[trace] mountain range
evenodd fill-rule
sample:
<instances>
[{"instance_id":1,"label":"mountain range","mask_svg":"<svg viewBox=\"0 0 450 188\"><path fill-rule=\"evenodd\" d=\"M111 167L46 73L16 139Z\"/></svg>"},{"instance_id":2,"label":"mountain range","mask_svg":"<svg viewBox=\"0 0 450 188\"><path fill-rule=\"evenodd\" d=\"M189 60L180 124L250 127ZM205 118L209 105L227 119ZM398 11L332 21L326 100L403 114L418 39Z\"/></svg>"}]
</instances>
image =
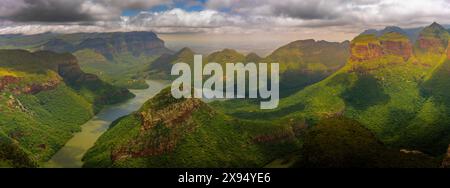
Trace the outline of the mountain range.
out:
<instances>
[{"instance_id":1,"label":"mountain range","mask_svg":"<svg viewBox=\"0 0 450 188\"><path fill-rule=\"evenodd\" d=\"M372 132L381 141L389 147L417 150L435 156L439 156L445 152L450 142L450 138L448 102L450 96L448 94L449 64L448 31L438 24L434 23L420 31L416 43L409 40L408 36L395 32L386 33L380 36L369 34L363 34L352 40L350 50L351 54L348 62L344 67L324 80L308 87L286 98L281 100L279 108L272 112L258 112L257 106L243 101L229 101L224 104L218 103L212 106L222 109L233 116L249 119L283 119L287 121L293 118L303 119L310 125L316 125L321 119L338 116L343 116L358 122ZM276 117L266 116L273 113L280 114Z\"/></svg>"},{"instance_id":2,"label":"mountain range","mask_svg":"<svg viewBox=\"0 0 450 188\"><path fill-rule=\"evenodd\" d=\"M77 58L83 71L97 75L104 80L112 84L117 86L138 89L142 89L148 87L143 78L137 76L139 71L157 57L163 54L170 54L173 52L165 47L164 41L158 38L156 34L152 32L113 32L111 33L79 33L67 34L47 33L32 35L4 35L0 36L0 48L9 49L26 49L32 51L46 50L61 53L73 53Z\"/></svg>"},{"instance_id":3,"label":"mountain range","mask_svg":"<svg viewBox=\"0 0 450 188\"><path fill-rule=\"evenodd\" d=\"M221 51L214 52L208 55L203 58L203 63L214 62L221 64L223 66L227 63L234 63L239 62L246 63L250 62L259 63L269 63L276 62L280 64L280 74L281 78L280 85L282 96L286 96L306 86L322 80L344 66L349 55L349 42L347 41L341 43L310 40L298 40L290 43L277 49L267 57L261 57L254 53L250 53L246 55L242 54L235 50L231 49L225 49ZM193 57L196 53L189 48L184 48L173 54L165 54L158 58L147 68L150 75L156 75L156 77L163 77L168 79L172 79L170 73L172 65L179 62L184 62L193 66Z\"/></svg>"},{"instance_id":4,"label":"mountain range","mask_svg":"<svg viewBox=\"0 0 450 188\"><path fill-rule=\"evenodd\" d=\"M190 108L168 95L161 95L151 100L139 111L116 122L111 129L97 143L85 157L86 166L119 167L185 167L214 166L215 162L219 162L225 166L234 166L221 160L236 162L236 156L230 156L226 151L248 152L256 144L262 153L273 153L274 161L262 159L270 167L439 167L441 155L446 153L450 140L449 113L450 63L449 32L437 22L421 29L414 40L404 31L397 29L379 34L362 33L350 42L334 43L310 41L297 41L280 48L264 59L275 59L290 70L303 64L301 60L314 64L318 62L336 69L330 76L297 90L293 94L281 99L279 108L269 111L260 110L257 104L250 100L241 100L217 101L207 104L191 105L191 110L177 112L175 116L170 116L173 109ZM343 57L347 61L311 61L315 58L309 54L334 51L342 45L348 47L348 54L343 53L333 57ZM223 50L207 57L220 63L234 60L243 61L246 57L231 50ZM166 71L169 66L163 62L190 61L182 57L192 57L192 50L184 49L174 55L163 57L157 65L162 65L160 71ZM254 133L260 130L246 124L252 131L238 125L243 122L251 124L255 123L262 127L267 121L273 130L260 135ZM259 151L239 155L255 157L252 162L241 158L239 166L252 167L260 156ZM206 118L196 116L197 109L207 108L203 114ZM295 145L277 146L289 140L294 140ZM243 142L248 144L227 144L230 137L236 142ZM160 105L159 101L169 102L180 106ZM221 131L225 126L234 130L226 133ZM222 125L213 130L205 128L217 124ZM210 141L217 138L220 132L221 141ZM235 138L234 134L251 136ZM228 150L219 150L223 143ZM227 126L227 120L235 123ZM206 111L215 114L207 116ZM204 153L200 159L195 157ZM303 45L309 46L302 49Z\"/></svg>"},{"instance_id":5,"label":"mountain range","mask_svg":"<svg viewBox=\"0 0 450 188\"><path fill-rule=\"evenodd\" d=\"M137 111L115 121L83 158L85 167L321 167L439 167L450 143L450 50L450 32L436 22L426 27L415 29L403 29L396 27L388 27L382 31L369 30L356 37L351 41L335 42L308 40L295 41L279 48L265 58L252 53L246 55L232 49L226 49L204 56L204 62L216 62L220 64L242 62L280 62L282 98L276 110L261 110L255 100L239 99L206 103L197 99L174 99L167 88L148 101ZM113 92L126 99L126 91L100 81L109 89L104 93L96 93L89 89L87 81L97 77L79 70L74 55L6 50L3 54L6 60L1 64L2 82L1 88L14 95L0 98L9 109L1 119L0 138L5 140L7 150L15 157L0 152L0 163L12 166L37 166L36 161L44 160L77 129L79 122L95 113L95 104L102 104L106 101L117 102L104 97L91 97ZM195 52L187 47L175 53L164 53L150 61L133 67L138 71L127 72L128 78L157 78L172 79L169 75L172 64L179 62L192 63ZM104 64L115 64L103 52L86 48L75 52L77 58L84 57L84 64L96 64L97 71ZM61 106L49 98L72 97L66 100L54 100L60 102L75 101L71 111L58 112ZM38 134L48 134L44 143L37 136L26 134L42 123L47 131ZM60 41L53 41L58 50L72 48ZM19 60L29 63L20 67L4 68ZM78 114L79 118L67 119L66 113ZM42 80L38 86L32 86L35 80ZM24 115L18 116L10 110L19 111ZM25 68L36 72L23 74ZM42 59L36 63L30 63L31 59ZM57 130L52 125L61 125ZM16 83L18 86L4 83Z\"/></svg>"}]
</instances>

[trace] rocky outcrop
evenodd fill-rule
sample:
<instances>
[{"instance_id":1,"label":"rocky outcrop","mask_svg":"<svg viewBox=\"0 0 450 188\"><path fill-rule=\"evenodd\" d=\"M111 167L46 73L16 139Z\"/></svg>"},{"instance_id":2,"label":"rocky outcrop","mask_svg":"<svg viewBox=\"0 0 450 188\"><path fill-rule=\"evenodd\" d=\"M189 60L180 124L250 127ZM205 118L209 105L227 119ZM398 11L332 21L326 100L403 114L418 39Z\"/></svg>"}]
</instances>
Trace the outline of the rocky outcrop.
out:
<instances>
[{"instance_id":1,"label":"rocky outcrop","mask_svg":"<svg viewBox=\"0 0 450 188\"><path fill-rule=\"evenodd\" d=\"M171 105L167 107L162 110L157 110L149 109L148 111L144 111L140 113L142 129L143 132L152 128L159 123L163 123L165 125L170 128L179 123L182 122L192 114L202 103L199 99L190 99L175 105Z\"/></svg>"},{"instance_id":2,"label":"rocky outcrop","mask_svg":"<svg viewBox=\"0 0 450 188\"><path fill-rule=\"evenodd\" d=\"M20 78L12 76L5 76L1 78L0 79L0 91L2 91L6 88L7 88L8 85L12 84L16 84L20 82Z\"/></svg>"},{"instance_id":3,"label":"rocky outcrop","mask_svg":"<svg viewBox=\"0 0 450 188\"><path fill-rule=\"evenodd\" d=\"M257 136L254 137L253 140L254 143L270 143L285 140L291 140L295 138L295 133L292 131L282 131L282 132L266 134Z\"/></svg>"},{"instance_id":4,"label":"rocky outcrop","mask_svg":"<svg viewBox=\"0 0 450 188\"><path fill-rule=\"evenodd\" d=\"M45 82L37 82L28 84L25 86L21 86L19 85L22 79L17 77L11 76L5 76L2 78L0 78L0 91L8 90L8 91L13 93L16 94L36 94L40 92L54 89L58 86L61 81L57 79L52 79Z\"/></svg>"},{"instance_id":5,"label":"rocky outcrop","mask_svg":"<svg viewBox=\"0 0 450 188\"><path fill-rule=\"evenodd\" d=\"M431 38L419 37L418 41L417 41L419 48L425 50L429 52L438 53L443 53L444 48L443 45L443 41L437 38Z\"/></svg>"},{"instance_id":6,"label":"rocky outcrop","mask_svg":"<svg viewBox=\"0 0 450 188\"><path fill-rule=\"evenodd\" d=\"M413 54L413 50L412 46L410 42L398 41L392 41L386 40L388 41L381 41L383 52L384 55L392 55L401 56L405 61L409 59Z\"/></svg>"},{"instance_id":7,"label":"rocky outcrop","mask_svg":"<svg viewBox=\"0 0 450 188\"><path fill-rule=\"evenodd\" d=\"M136 114L141 120L141 127L139 135L124 145L114 148L111 152L111 160L114 161L130 158L142 157L158 155L172 151L175 147L180 139L184 137L187 133L191 132L196 128L194 123L191 122L192 113L196 112L200 108L205 104L198 99L186 99L182 101L167 105L160 109L156 108L151 108L142 111Z\"/></svg>"},{"instance_id":8,"label":"rocky outcrop","mask_svg":"<svg viewBox=\"0 0 450 188\"><path fill-rule=\"evenodd\" d=\"M450 168L450 144L447 151L447 152L442 162L441 167L442 168Z\"/></svg>"},{"instance_id":9,"label":"rocky outcrop","mask_svg":"<svg viewBox=\"0 0 450 188\"><path fill-rule=\"evenodd\" d=\"M0 50L4 61L7 62L17 62L13 64L5 64L6 67L15 70L28 73L26 74L20 75L24 77L5 76L0 78L0 90L8 89L13 94L36 94L40 92L55 89L62 83L76 90L83 88L91 91L94 96L94 104L100 106L106 104L113 104L133 97L133 94L126 89L114 87L112 85L102 81L99 77L93 74L84 73L81 69L75 56L69 53L59 54L48 51L40 51L31 53L23 50ZM53 72L48 76L42 75L43 72ZM38 79L31 77L35 75ZM20 60L16 59L21 56Z\"/></svg>"},{"instance_id":10,"label":"rocky outcrop","mask_svg":"<svg viewBox=\"0 0 450 188\"><path fill-rule=\"evenodd\" d=\"M362 42L355 39L357 41L353 41L351 45L351 60L353 61L360 62L372 60L375 60L384 56L388 55L392 55L402 57L404 61L408 60L413 54L413 47L409 40L404 36L397 33L389 33L380 37L376 37L372 35L366 36L361 36L369 39L358 39L363 41Z\"/></svg>"},{"instance_id":11,"label":"rocky outcrop","mask_svg":"<svg viewBox=\"0 0 450 188\"><path fill-rule=\"evenodd\" d=\"M55 80L50 80L46 82L42 83L34 83L30 85L23 88L22 91L23 93L28 94L36 94L43 91L52 90L56 88L57 88L61 81L57 79L53 79Z\"/></svg>"},{"instance_id":12,"label":"rocky outcrop","mask_svg":"<svg viewBox=\"0 0 450 188\"><path fill-rule=\"evenodd\" d=\"M66 81L73 82L77 80L81 77L85 75L84 74L79 66L75 57L71 57L73 58L69 58L62 62L58 63L58 67L57 70L58 74L66 80Z\"/></svg>"},{"instance_id":13,"label":"rocky outcrop","mask_svg":"<svg viewBox=\"0 0 450 188\"><path fill-rule=\"evenodd\" d=\"M351 60L360 62L365 61L371 60L379 58L383 56L383 50L382 46L378 43L369 43L365 44L353 43L350 45L351 51Z\"/></svg>"},{"instance_id":14,"label":"rocky outcrop","mask_svg":"<svg viewBox=\"0 0 450 188\"><path fill-rule=\"evenodd\" d=\"M417 42L418 47L423 51L431 53L436 53L441 54L446 53L446 49L448 44L448 42L450 35L446 29L438 23L434 23L427 27L426 27L421 31L419 36Z\"/></svg>"}]
</instances>

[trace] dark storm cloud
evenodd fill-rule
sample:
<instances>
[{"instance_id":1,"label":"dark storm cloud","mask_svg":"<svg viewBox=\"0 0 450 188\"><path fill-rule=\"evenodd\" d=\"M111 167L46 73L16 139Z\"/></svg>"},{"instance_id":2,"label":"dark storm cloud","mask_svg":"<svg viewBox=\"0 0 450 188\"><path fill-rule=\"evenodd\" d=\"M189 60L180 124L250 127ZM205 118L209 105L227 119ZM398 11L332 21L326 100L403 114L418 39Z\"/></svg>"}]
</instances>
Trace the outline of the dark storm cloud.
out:
<instances>
[{"instance_id":1,"label":"dark storm cloud","mask_svg":"<svg viewBox=\"0 0 450 188\"><path fill-rule=\"evenodd\" d=\"M123 10L145 10L152 7L164 4L170 4L171 0L0 0L0 18L18 22L57 22L61 23L66 22L77 22L102 21L119 20Z\"/></svg>"},{"instance_id":2,"label":"dark storm cloud","mask_svg":"<svg viewBox=\"0 0 450 188\"><path fill-rule=\"evenodd\" d=\"M24 0L24 5L22 9L17 10L17 12L11 14L9 17L10 20L21 22L74 22L91 21L94 19L91 15L86 12L83 12L82 7L82 3L77 0Z\"/></svg>"},{"instance_id":3,"label":"dark storm cloud","mask_svg":"<svg viewBox=\"0 0 450 188\"><path fill-rule=\"evenodd\" d=\"M338 18L341 15L331 6L334 6L330 3L325 3L322 1L298 1L296 2L273 4L272 11L273 14L279 16L284 16L293 18L297 18L306 20L317 19L325 19L325 20Z\"/></svg>"}]
</instances>

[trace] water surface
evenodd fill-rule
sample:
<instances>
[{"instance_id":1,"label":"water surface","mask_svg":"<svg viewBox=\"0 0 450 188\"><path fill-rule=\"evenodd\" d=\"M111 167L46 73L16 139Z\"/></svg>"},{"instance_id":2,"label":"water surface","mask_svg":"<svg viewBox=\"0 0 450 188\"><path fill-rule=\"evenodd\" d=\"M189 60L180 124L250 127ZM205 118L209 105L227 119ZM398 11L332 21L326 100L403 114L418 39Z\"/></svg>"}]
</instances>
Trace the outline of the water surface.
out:
<instances>
[{"instance_id":1,"label":"water surface","mask_svg":"<svg viewBox=\"0 0 450 188\"><path fill-rule=\"evenodd\" d=\"M96 141L108 128L111 123L115 120L139 109L144 102L151 98L169 84L163 81L149 80L146 82L151 86L147 89L143 90L129 90L136 95L136 97L120 104L107 106L99 113L90 120L81 126L81 132L76 133L50 160L42 166L54 168L78 168L83 166L82 157L91 147L93 147Z\"/></svg>"}]
</instances>

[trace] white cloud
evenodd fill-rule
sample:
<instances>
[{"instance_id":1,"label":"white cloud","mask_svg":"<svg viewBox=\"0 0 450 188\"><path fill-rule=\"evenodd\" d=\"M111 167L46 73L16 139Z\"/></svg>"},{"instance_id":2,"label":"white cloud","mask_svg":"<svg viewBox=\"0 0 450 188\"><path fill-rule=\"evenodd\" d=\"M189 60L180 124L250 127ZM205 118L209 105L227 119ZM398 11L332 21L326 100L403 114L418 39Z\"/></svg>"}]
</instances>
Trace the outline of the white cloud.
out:
<instances>
[{"instance_id":1,"label":"white cloud","mask_svg":"<svg viewBox=\"0 0 450 188\"><path fill-rule=\"evenodd\" d=\"M337 32L357 33L368 28L379 28L390 25L395 25L405 27L423 26L434 21L444 24L450 24L450 0L411 0L405 1L387 0L282 0L209 0L205 5L207 9L200 11L191 11L175 8L159 12L142 12L136 16L128 17L120 16L123 9L131 9L142 10L159 5L173 5L173 0L157 0L153 1L141 0L69 0L79 2L80 8L79 12L90 16L94 19L88 23L59 23L47 24L42 22L36 23L16 23L6 22L0 23L0 33L34 33L50 31L54 32L105 31L151 30L163 33L189 33L193 32L206 33L243 33L266 32L288 32L313 33L323 29L330 33ZM0 18L24 7L23 0L1 0L0 5ZM36 0L40 1L58 1L56 0Z\"/></svg>"}]
</instances>

